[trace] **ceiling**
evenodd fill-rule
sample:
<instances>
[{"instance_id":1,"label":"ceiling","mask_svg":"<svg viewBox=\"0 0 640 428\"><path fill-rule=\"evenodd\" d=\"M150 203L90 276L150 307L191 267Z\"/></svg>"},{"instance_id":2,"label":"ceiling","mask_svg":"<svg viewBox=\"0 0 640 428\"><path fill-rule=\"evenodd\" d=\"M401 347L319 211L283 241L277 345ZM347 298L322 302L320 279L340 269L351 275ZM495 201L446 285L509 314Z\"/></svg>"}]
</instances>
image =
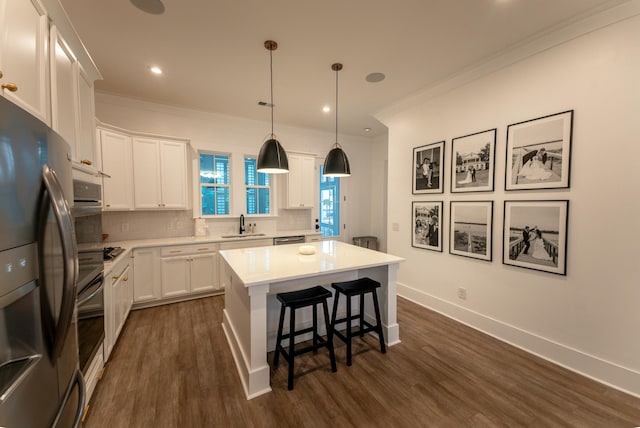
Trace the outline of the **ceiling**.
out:
<instances>
[{"instance_id":1,"label":"ceiling","mask_svg":"<svg viewBox=\"0 0 640 428\"><path fill-rule=\"evenodd\" d=\"M258 106L258 101L269 101L269 51L264 48L264 40L273 39L280 45L273 53L273 69L275 134L279 123L331 132L335 132L335 72L330 69L333 63L340 62L345 66L339 73L339 133L372 137L387 131L372 115L411 94L436 84L457 73L530 39L623 1L587 0L283 0L164 0L165 12L159 16L142 12L128 0L60 0L77 31L104 77L95 87L99 91L195 109L266 121L270 119L269 107ZM371 73L385 73L386 79L378 83L369 83L364 78ZM160 66L164 72L159 77L150 73L150 66ZM321 111L325 104L333 108L329 114Z\"/></svg>"}]
</instances>

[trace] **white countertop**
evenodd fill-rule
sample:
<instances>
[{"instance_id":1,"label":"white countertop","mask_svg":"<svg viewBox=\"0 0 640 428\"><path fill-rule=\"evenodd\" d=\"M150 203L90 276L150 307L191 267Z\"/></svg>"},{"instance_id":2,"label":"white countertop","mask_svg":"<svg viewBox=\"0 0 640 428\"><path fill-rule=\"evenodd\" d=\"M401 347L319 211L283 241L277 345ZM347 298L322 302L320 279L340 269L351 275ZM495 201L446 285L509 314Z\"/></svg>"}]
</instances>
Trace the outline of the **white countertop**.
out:
<instances>
[{"instance_id":1,"label":"white countertop","mask_svg":"<svg viewBox=\"0 0 640 428\"><path fill-rule=\"evenodd\" d=\"M403 258L337 241L319 241L302 245L314 247L315 255L302 255L298 253L300 245L294 244L280 246L260 247L229 250L220 251L220 254L246 287L331 273L401 263Z\"/></svg>"},{"instance_id":2,"label":"white countertop","mask_svg":"<svg viewBox=\"0 0 640 428\"><path fill-rule=\"evenodd\" d=\"M126 250L114 260L104 262L104 272L107 273L111 270L114 264L128 256L131 250L138 248L148 248L161 247L173 245L181 245L211 243L218 243L267 239L272 239L277 237L321 235L321 232L308 229L303 230L291 230L271 232L262 234L247 234L241 237L223 238L222 235L193 236L162 238L131 240L107 242L103 243L105 247L121 247Z\"/></svg>"}]
</instances>

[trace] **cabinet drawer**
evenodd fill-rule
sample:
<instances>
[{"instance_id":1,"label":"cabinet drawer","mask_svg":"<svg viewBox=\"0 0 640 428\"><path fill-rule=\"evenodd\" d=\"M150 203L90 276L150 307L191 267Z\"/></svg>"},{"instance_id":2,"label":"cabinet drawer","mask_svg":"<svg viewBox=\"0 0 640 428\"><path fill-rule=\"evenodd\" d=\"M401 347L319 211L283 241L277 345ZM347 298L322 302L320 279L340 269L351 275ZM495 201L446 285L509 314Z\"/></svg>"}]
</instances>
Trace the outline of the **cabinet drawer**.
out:
<instances>
[{"instance_id":1,"label":"cabinet drawer","mask_svg":"<svg viewBox=\"0 0 640 428\"><path fill-rule=\"evenodd\" d=\"M184 245L165 247L161 248L161 257L174 256L189 255L193 254L206 253L214 252L218 250L218 244L212 243L207 244Z\"/></svg>"}]
</instances>

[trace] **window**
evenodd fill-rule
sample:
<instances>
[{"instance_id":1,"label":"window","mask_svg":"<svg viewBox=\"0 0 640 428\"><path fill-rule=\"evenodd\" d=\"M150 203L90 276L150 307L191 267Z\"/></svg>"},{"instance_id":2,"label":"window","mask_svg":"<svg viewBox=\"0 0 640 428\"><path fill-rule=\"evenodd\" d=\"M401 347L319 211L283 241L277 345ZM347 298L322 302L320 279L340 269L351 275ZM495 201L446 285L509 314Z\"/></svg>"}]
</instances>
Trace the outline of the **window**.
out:
<instances>
[{"instance_id":1,"label":"window","mask_svg":"<svg viewBox=\"0 0 640 428\"><path fill-rule=\"evenodd\" d=\"M327 177L323 176L323 167L321 164L320 169L320 229L323 237L335 237L340 235L340 179L336 177Z\"/></svg>"},{"instance_id":2,"label":"window","mask_svg":"<svg viewBox=\"0 0 640 428\"><path fill-rule=\"evenodd\" d=\"M245 171L246 199L246 208L247 214L270 214L270 182L268 174L257 172L257 162L255 158L245 157L244 167Z\"/></svg>"},{"instance_id":3,"label":"window","mask_svg":"<svg viewBox=\"0 0 640 428\"><path fill-rule=\"evenodd\" d=\"M219 215L226 215L230 214L230 162L229 155L206 153L200 152L200 173L201 205L202 215L206 216Z\"/></svg>"}]
</instances>

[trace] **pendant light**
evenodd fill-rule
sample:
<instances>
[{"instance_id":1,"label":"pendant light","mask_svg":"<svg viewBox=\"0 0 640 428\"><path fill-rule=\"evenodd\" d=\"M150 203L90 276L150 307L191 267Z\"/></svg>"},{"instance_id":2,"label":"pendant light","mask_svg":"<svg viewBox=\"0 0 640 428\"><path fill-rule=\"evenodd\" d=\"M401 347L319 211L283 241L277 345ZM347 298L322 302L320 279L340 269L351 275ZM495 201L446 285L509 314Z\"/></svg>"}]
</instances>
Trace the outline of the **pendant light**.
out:
<instances>
[{"instance_id":1,"label":"pendant light","mask_svg":"<svg viewBox=\"0 0 640 428\"><path fill-rule=\"evenodd\" d=\"M331 67L336 73L336 102L335 106L336 116L336 132L335 144L334 146L327 155L324 161L323 174L324 176L333 177L348 177L351 175L349 162L347 157L341 146L338 142L338 72L344 67L339 63L334 63Z\"/></svg>"},{"instance_id":2,"label":"pendant light","mask_svg":"<svg viewBox=\"0 0 640 428\"><path fill-rule=\"evenodd\" d=\"M258 155L257 166L257 172L273 174L282 173L288 173L289 170L287 154L273 132L273 122L274 124L273 113L274 106L273 99L273 79L272 52L277 49L277 42L270 40L264 42L265 47L270 53L270 97L271 119L271 133L269 138L263 144Z\"/></svg>"}]
</instances>

